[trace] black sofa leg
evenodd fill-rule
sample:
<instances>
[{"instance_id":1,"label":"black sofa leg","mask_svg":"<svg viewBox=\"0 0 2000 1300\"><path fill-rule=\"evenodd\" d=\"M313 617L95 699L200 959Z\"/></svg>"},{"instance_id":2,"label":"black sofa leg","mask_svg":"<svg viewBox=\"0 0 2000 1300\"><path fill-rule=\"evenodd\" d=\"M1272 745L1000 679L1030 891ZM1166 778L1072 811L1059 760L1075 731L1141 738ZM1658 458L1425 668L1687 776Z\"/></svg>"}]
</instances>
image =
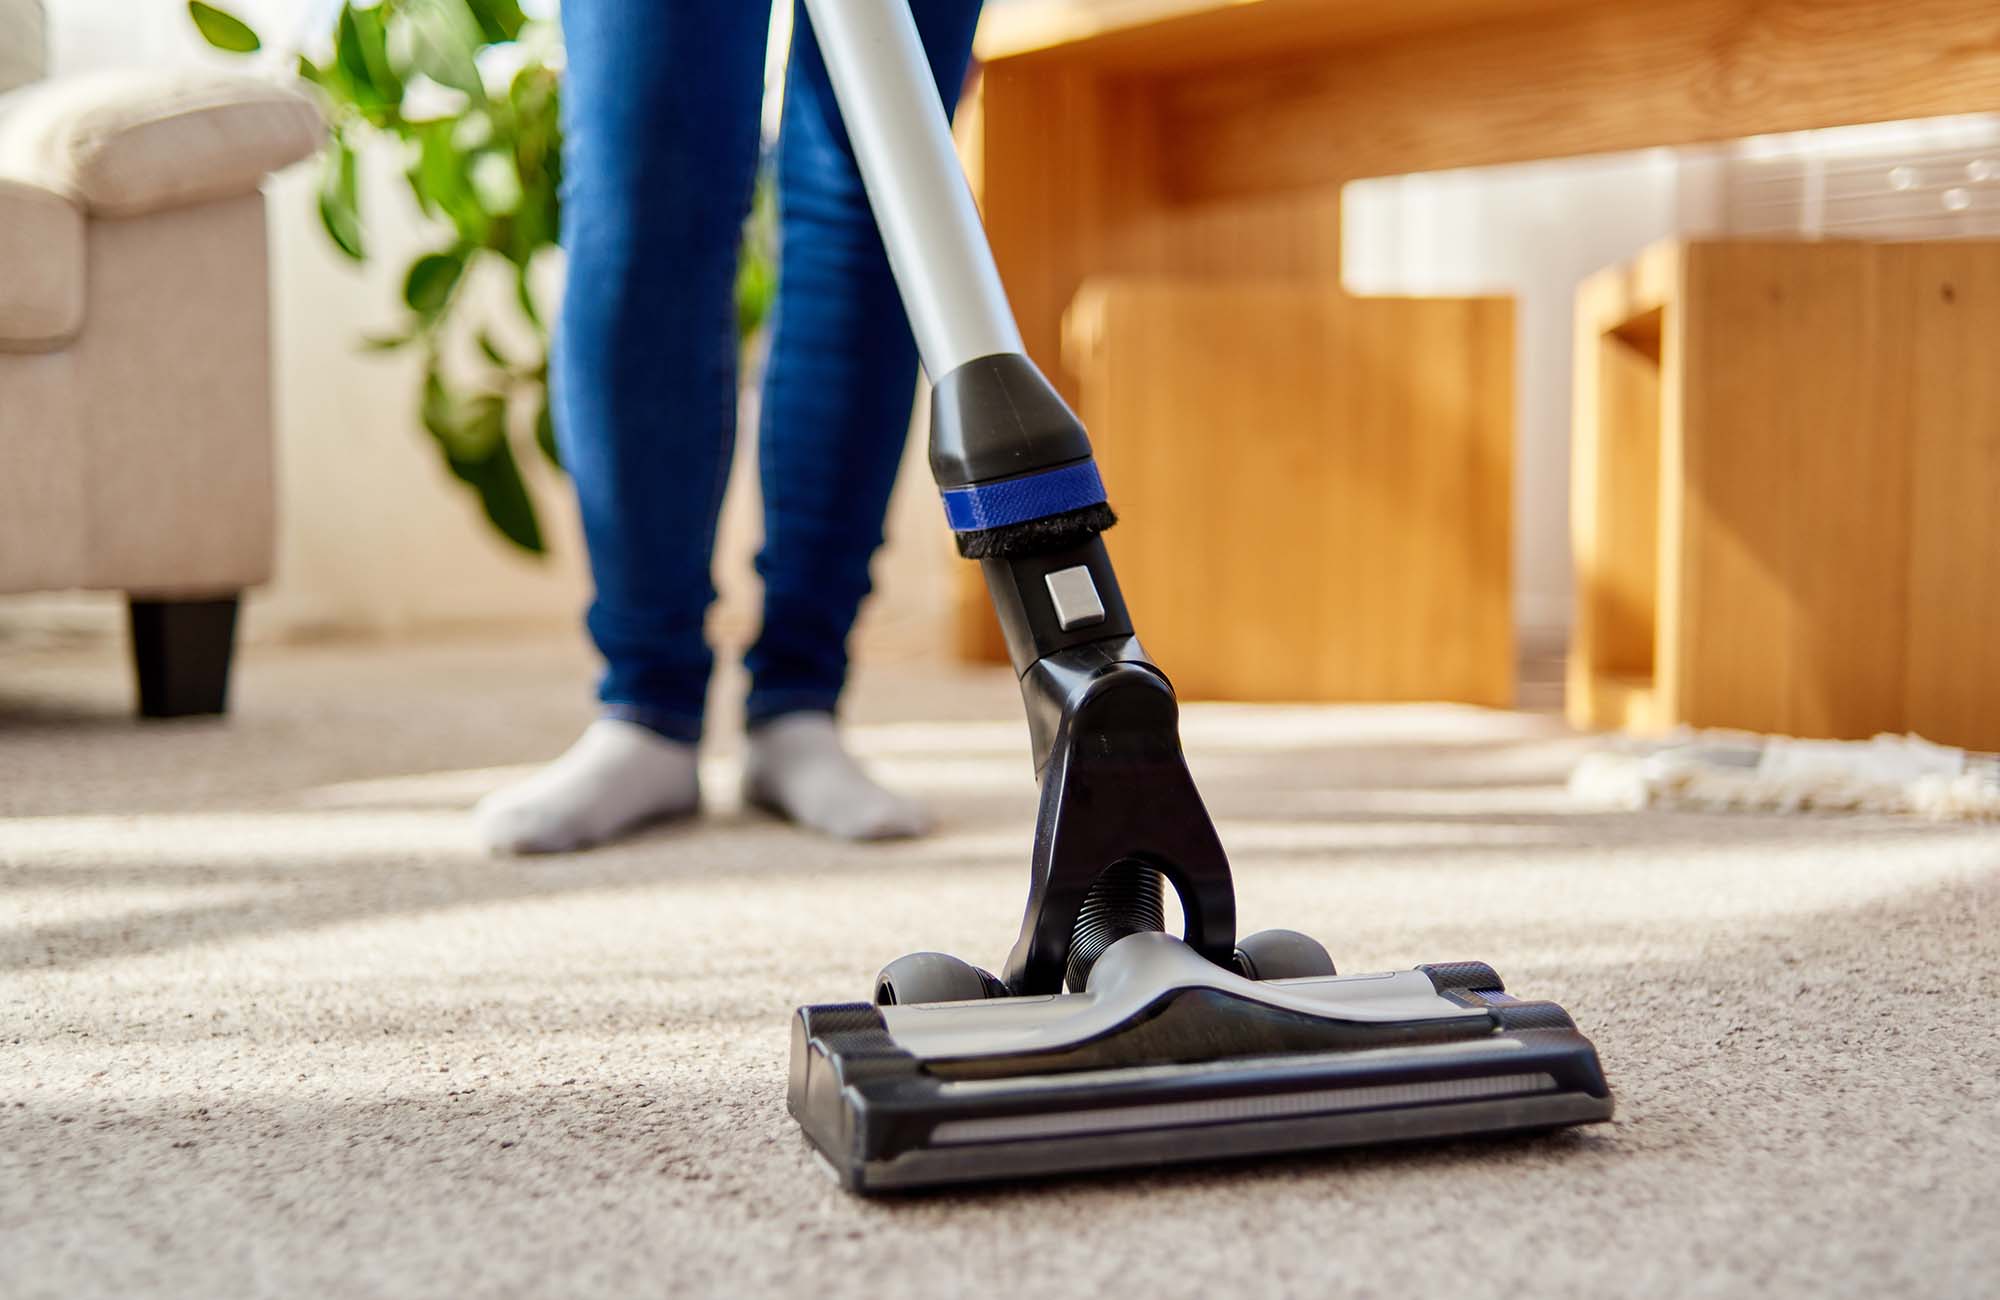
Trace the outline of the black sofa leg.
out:
<instances>
[{"instance_id":1,"label":"black sofa leg","mask_svg":"<svg viewBox=\"0 0 2000 1300\"><path fill-rule=\"evenodd\" d=\"M138 713L143 718L167 718L225 713L239 599L233 596L191 600L129 599L131 637L138 688Z\"/></svg>"}]
</instances>

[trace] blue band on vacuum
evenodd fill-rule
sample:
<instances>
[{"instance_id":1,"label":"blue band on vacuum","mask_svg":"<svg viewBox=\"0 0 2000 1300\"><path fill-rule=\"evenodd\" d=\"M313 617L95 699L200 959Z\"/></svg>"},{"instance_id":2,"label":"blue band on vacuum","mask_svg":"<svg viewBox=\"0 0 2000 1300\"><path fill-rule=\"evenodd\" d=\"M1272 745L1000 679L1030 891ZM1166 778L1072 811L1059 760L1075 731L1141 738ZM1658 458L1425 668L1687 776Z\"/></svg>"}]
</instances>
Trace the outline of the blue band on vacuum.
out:
<instances>
[{"instance_id":1,"label":"blue band on vacuum","mask_svg":"<svg viewBox=\"0 0 2000 1300\"><path fill-rule=\"evenodd\" d=\"M1020 524L1106 502L1106 494L1093 460L1088 460L1013 479L944 490L942 497L949 527L955 532L973 532Z\"/></svg>"}]
</instances>

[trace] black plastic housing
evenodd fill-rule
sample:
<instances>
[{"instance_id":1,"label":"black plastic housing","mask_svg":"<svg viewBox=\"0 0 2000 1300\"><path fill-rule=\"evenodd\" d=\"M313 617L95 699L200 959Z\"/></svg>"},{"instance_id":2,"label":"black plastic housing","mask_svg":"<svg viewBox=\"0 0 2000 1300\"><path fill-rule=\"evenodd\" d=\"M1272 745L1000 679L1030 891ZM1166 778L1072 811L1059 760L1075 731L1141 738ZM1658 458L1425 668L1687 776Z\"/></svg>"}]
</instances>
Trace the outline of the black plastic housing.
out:
<instances>
[{"instance_id":1,"label":"black plastic housing","mask_svg":"<svg viewBox=\"0 0 2000 1300\"><path fill-rule=\"evenodd\" d=\"M801 1008L792 1024L789 1109L838 1180L857 1193L908 1190L982 1180L1269 1154L1470 1134L1535 1131L1608 1120L1614 1107L1594 1046L1571 1027L1510 1025L1502 1014L1439 1040L1417 1025L1319 1026L1324 1042L1301 1038L1292 1050L1246 1052L1189 1038L1187 1069L1132 1068L1128 1062L1013 1060L995 1055L968 1060L977 1084L965 1086L948 1063L924 1062L898 1045L876 1007L858 1003ZM1036 1139L967 1141L944 1128L1032 1115L1083 1116L1099 1111L1131 1117ZM1540 1088L1495 1093L1496 1069L1506 1077L1545 1076ZM1204 1007L1208 1024L1243 1026L1249 1011ZM1490 1049L1494 1038L1511 1039L1513 1049L1500 1058Z\"/></svg>"},{"instance_id":2,"label":"black plastic housing","mask_svg":"<svg viewBox=\"0 0 2000 1300\"><path fill-rule=\"evenodd\" d=\"M1058 652L1094 642L1126 640L1134 634L1131 618L1102 539L1092 537L1076 545L1034 555L980 561L1015 674L1025 677L1039 660ZM1087 569L1106 613L1102 621L1068 631L1062 629L1046 581L1048 574L1079 566Z\"/></svg>"},{"instance_id":3,"label":"black plastic housing","mask_svg":"<svg viewBox=\"0 0 2000 1300\"><path fill-rule=\"evenodd\" d=\"M1028 897L1020 933L1000 974L1014 995L1052 994L1062 989L1080 910L1098 875L1118 862L1138 863L1157 870L1179 894L1187 944L1216 965L1229 969L1235 945L1235 903L1227 857L1186 766L1178 734L1178 706L1170 684L1130 638L1069 648L1038 660L1022 683L1033 732L1049 736L1047 751L1038 750L1041 790Z\"/></svg>"},{"instance_id":4,"label":"black plastic housing","mask_svg":"<svg viewBox=\"0 0 2000 1300\"><path fill-rule=\"evenodd\" d=\"M947 373L932 386L929 459L939 489L964 487L1046 470L1090 458L1092 446L1080 421L1030 360L1018 354L1001 354L974 359Z\"/></svg>"},{"instance_id":5,"label":"black plastic housing","mask_svg":"<svg viewBox=\"0 0 2000 1300\"><path fill-rule=\"evenodd\" d=\"M1151 867L1176 888L1187 923L1187 943L1209 959L1227 967L1234 945L1234 900L1227 859L1182 758L1173 688L1135 640L1131 618L1099 532L1113 517L1100 506L1051 529L1043 519L988 531L999 536L977 539L989 556L980 561L1023 695L1041 796L1026 915L1001 977L1013 994L1049 994L1062 988L1079 913L1098 876L1119 862ZM1032 362L1020 355L993 355L968 362L939 379L932 392L931 466L941 490L987 484L1089 460L1092 450L1081 423ZM1087 625L1063 629L1047 585L1049 574L1076 567L1087 569L1105 614Z\"/></svg>"}]
</instances>

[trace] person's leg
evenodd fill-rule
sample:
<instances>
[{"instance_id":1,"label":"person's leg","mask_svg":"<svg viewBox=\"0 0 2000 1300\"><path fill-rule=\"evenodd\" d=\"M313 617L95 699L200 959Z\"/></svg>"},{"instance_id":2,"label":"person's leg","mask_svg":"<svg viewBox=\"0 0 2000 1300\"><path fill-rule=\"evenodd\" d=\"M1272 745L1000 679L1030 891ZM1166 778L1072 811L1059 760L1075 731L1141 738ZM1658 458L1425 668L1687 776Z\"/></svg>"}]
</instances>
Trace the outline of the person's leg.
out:
<instances>
[{"instance_id":1,"label":"person's leg","mask_svg":"<svg viewBox=\"0 0 2000 1300\"><path fill-rule=\"evenodd\" d=\"M842 750L831 720L846 674L846 640L869 583L868 574L908 430L917 369L916 351L816 41L801 3L796 18L779 149L781 262L775 334L764 389L759 452L766 534L757 566L765 586L763 626L746 660L753 682L746 711L751 730L746 792L754 801L816 828L855 839L919 833L928 821L920 808L875 786ZM912 7L946 108L954 108L968 68L979 0L924 0Z\"/></svg>"},{"instance_id":2,"label":"person's leg","mask_svg":"<svg viewBox=\"0 0 2000 1300\"><path fill-rule=\"evenodd\" d=\"M478 819L490 846L503 851L554 851L601 841L642 822L692 812L698 802L694 757L711 663L702 623L712 597L711 550L734 437L737 343L733 289L741 230L755 179L768 12L753 0L565 0L561 14L566 46L563 238L569 263L554 366L558 434L566 466L578 493L595 589L586 625L607 666L599 687L605 715L569 754L538 776L482 803Z\"/></svg>"}]
</instances>

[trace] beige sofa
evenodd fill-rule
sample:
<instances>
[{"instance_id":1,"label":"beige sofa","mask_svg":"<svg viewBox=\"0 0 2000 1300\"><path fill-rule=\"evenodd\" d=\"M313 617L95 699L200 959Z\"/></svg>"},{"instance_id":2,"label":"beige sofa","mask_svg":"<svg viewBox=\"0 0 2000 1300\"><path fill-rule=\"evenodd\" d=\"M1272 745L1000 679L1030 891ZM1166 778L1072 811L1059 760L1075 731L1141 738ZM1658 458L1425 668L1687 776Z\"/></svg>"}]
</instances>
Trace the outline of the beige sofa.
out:
<instances>
[{"instance_id":1,"label":"beige sofa","mask_svg":"<svg viewBox=\"0 0 2000 1300\"><path fill-rule=\"evenodd\" d=\"M223 711L238 594L270 576L274 538L271 374L263 178L316 150L323 130L316 107L298 93L251 78L200 72L119 72L41 79L43 40L39 0L0 0L0 310L0 594L76 588L121 591L129 596L141 714L159 716Z\"/></svg>"}]
</instances>

